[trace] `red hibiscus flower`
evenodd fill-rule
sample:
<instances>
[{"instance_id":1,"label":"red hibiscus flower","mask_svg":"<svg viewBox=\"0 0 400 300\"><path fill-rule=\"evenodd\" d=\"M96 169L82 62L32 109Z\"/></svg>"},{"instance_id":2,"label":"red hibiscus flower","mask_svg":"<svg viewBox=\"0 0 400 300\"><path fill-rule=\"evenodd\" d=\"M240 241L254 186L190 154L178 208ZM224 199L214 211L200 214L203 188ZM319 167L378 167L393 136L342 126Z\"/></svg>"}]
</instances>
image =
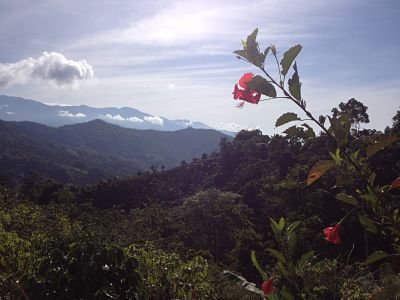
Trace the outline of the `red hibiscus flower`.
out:
<instances>
[{"instance_id":1,"label":"red hibiscus flower","mask_svg":"<svg viewBox=\"0 0 400 300\"><path fill-rule=\"evenodd\" d=\"M261 94L253 90L251 90L247 83L253 79L254 75L255 74L250 73L246 73L240 78L239 83L240 88L239 89L238 84L235 84L233 95L235 95L232 97L236 100L243 100L239 105L238 103L237 107L242 108L244 104L244 102L248 102L253 104L257 104L260 100Z\"/></svg>"},{"instance_id":2,"label":"red hibiscus flower","mask_svg":"<svg viewBox=\"0 0 400 300\"><path fill-rule=\"evenodd\" d=\"M341 244L342 242L339 233L341 226L340 222L333 227L328 227L323 230L325 236L325 240L326 240L331 243L336 244Z\"/></svg>"},{"instance_id":3,"label":"red hibiscus flower","mask_svg":"<svg viewBox=\"0 0 400 300\"><path fill-rule=\"evenodd\" d=\"M262 289L265 295L266 295L270 294L274 292L273 285L273 280L271 277L270 279L263 282L261 286Z\"/></svg>"}]
</instances>

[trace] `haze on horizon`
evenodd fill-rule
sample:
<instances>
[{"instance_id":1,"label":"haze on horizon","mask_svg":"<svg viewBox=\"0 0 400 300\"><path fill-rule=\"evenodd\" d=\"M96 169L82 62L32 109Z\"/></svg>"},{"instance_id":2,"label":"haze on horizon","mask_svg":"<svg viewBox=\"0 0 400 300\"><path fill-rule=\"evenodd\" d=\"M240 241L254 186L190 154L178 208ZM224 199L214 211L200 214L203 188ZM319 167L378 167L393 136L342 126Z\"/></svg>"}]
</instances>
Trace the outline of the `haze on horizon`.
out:
<instances>
[{"instance_id":1,"label":"haze on horizon","mask_svg":"<svg viewBox=\"0 0 400 300\"><path fill-rule=\"evenodd\" d=\"M240 40L244 38L255 28L259 28L259 41L262 48L274 43L281 53L299 42L304 47L297 59L303 95L314 115L327 114L342 101L355 98L368 106L371 123L365 127L382 129L391 123L391 119L399 108L400 90L399 61L400 37L397 31L400 26L400 2L396 0L375 1L371 0L327 1L309 0L288 1L270 0L238 1L185 1L181 0L131 1L127 0L107 1L52 1L2 0L0 6L0 93L48 102L74 105L132 107L156 116L161 116L171 119L186 119L203 122L221 129L261 128L266 134L279 133L284 129L273 129L276 118L286 111L299 112L289 101L269 101L256 105L246 104L242 110L236 108L232 96L233 86L244 72L257 72L254 67L236 59L232 52L241 47Z\"/></svg>"}]
</instances>

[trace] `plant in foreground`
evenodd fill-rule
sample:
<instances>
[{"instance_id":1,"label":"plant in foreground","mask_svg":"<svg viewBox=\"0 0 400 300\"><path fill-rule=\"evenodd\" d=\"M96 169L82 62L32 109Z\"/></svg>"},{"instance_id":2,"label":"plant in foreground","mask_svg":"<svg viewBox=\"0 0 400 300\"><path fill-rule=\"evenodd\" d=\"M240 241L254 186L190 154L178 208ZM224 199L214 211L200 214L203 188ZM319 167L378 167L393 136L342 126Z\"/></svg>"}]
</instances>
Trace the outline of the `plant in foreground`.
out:
<instances>
[{"instance_id":1,"label":"plant in foreground","mask_svg":"<svg viewBox=\"0 0 400 300\"><path fill-rule=\"evenodd\" d=\"M292 122L311 121L329 138L337 144L336 151L329 152L331 159L317 162L308 174L306 184L311 185L331 169L338 168L337 186L342 192L336 195L337 199L354 207L346 215L342 220L332 227L328 227L323 230L326 241L335 244L341 244L341 239L339 233L342 221L352 213L357 211L359 221L368 233L377 235L384 239L390 238L393 254L390 255L382 251L369 252L367 234L365 234L366 264L372 263L387 257L400 255L400 227L399 204L389 192L400 187L399 179L394 180L391 185L378 185L375 181L377 174L369 167L368 159L384 148L399 140L399 137L390 135L371 135L367 141L359 141L364 147L355 150L350 147L351 116L346 113L330 117L321 115L317 118L307 109L306 102L302 97L300 77L295 59L302 49L302 45L296 45L285 52L279 64L277 49L273 44L261 52L257 40L258 28L243 41L243 49L234 51L238 58L246 61L257 67L264 76L245 73L239 81L239 85L242 89L235 85L233 95L234 100L242 100L238 107L242 108L245 101L256 105L260 101L278 99L278 98L290 100L307 116L304 120L295 113L287 112L276 120L276 127ZM269 250L278 260L278 266L281 274L288 282L283 287L279 296L283 299L289 299L300 298L303 291L292 260L285 251L279 254ZM266 57L272 57L278 72L278 77L274 78L266 67L265 63ZM285 226L284 221L282 226L271 219L271 223L276 239L286 248L284 242L277 234L277 225L281 235ZM312 127L306 123L301 123L301 127L308 136L316 136ZM294 125L283 131L289 137L295 135L299 128ZM265 281L262 270L256 261L254 256L253 262ZM293 71L291 78L285 80L292 65ZM330 127L325 127L325 122L329 119ZM354 189L354 183L357 178L358 185ZM284 293L286 285L290 292ZM267 99L261 99L261 95L266 95Z\"/></svg>"}]
</instances>

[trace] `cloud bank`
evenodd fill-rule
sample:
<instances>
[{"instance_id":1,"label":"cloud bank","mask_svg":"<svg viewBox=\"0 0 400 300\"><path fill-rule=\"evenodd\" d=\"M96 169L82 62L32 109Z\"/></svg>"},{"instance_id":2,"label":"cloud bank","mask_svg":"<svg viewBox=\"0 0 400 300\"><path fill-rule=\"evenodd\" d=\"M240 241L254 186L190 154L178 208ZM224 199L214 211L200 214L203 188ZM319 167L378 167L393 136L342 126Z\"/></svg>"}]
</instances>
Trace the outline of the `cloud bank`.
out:
<instances>
[{"instance_id":1,"label":"cloud bank","mask_svg":"<svg viewBox=\"0 0 400 300\"><path fill-rule=\"evenodd\" d=\"M82 113L78 113L74 114L68 111L60 110L58 114L59 116L66 117L81 118L86 117L86 115Z\"/></svg>"},{"instance_id":2,"label":"cloud bank","mask_svg":"<svg viewBox=\"0 0 400 300\"><path fill-rule=\"evenodd\" d=\"M63 54L55 52L43 52L41 56L37 58L30 57L16 62L6 64L0 63L0 88L16 84L22 84L37 80L44 81L48 81L54 83L59 86L66 85L77 85L79 81L93 78L94 74L92 66L88 64L86 60L82 60L76 61L67 59Z\"/></svg>"}]
</instances>

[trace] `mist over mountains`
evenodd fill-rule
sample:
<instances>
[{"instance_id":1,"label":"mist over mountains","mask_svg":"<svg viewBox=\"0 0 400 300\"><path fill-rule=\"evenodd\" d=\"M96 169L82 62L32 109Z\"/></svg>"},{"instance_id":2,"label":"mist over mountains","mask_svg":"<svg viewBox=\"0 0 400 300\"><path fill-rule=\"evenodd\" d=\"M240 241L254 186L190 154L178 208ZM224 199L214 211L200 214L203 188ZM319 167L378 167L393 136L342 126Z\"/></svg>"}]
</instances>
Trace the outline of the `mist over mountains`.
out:
<instances>
[{"instance_id":1,"label":"mist over mountains","mask_svg":"<svg viewBox=\"0 0 400 300\"><path fill-rule=\"evenodd\" d=\"M0 119L7 121L27 121L34 122L56 127L70 124L74 124L86 122L98 119L117 125L128 128L141 129L150 129L162 131L171 131L183 129L190 127L198 129L215 129L205 124L200 122L194 122L186 119L170 120L166 118L142 112L136 109L127 107L117 108L113 107L101 108L96 108L83 105L78 106L62 105L51 105L36 101L22 98L0 95ZM220 131L226 134L234 135L234 133L227 131Z\"/></svg>"}]
</instances>

